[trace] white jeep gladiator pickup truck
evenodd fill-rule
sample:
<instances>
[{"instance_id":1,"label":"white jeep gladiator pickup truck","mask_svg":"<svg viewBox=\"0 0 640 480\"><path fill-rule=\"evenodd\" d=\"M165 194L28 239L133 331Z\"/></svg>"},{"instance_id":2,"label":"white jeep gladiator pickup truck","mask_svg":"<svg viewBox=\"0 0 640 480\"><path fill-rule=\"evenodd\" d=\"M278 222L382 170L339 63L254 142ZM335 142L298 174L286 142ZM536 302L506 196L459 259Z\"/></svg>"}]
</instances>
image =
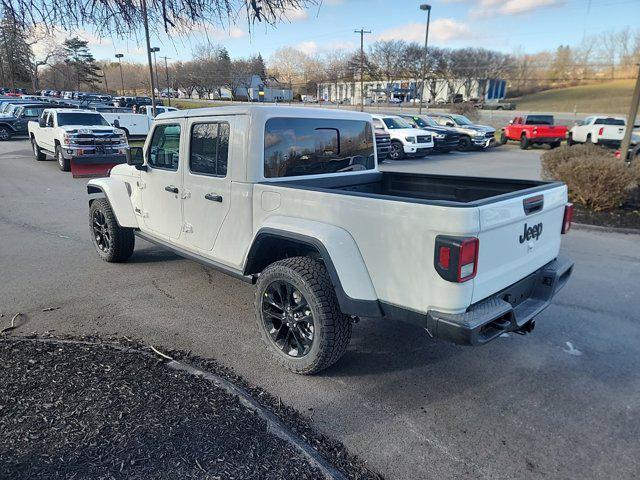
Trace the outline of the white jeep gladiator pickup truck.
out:
<instances>
[{"instance_id":1,"label":"white jeep gladiator pickup truck","mask_svg":"<svg viewBox=\"0 0 640 480\"><path fill-rule=\"evenodd\" d=\"M104 164L112 165L125 162L128 145L127 139L123 130L111 126L101 114L91 110L50 108L43 110L38 120L28 122L28 133L35 158L40 161L45 160L48 153L57 160L60 170L65 171L71 170L71 162L87 165Z\"/></svg>"},{"instance_id":2,"label":"white jeep gladiator pickup truck","mask_svg":"<svg viewBox=\"0 0 640 480\"><path fill-rule=\"evenodd\" d=\"M260 106L235 106L177 111L157 118L143 148L131 148L127 163L113 168L109 177L88 181L90 234L98 254L108 262L123 262L133 254L135 235L170 249L181 255L257 285L255 308L258 327L271 351L288 369L301 374L316 373L337 361L347 349L355 317L380 317L408 321L425 329L433 337L469 345L481 345L508 331L527 332L533 329L534 319L569 278L573 262L559 256L561 234L570 228L572 209L563 183L433 175L378 171L372 117L365 113L307 108Z\"/></svg>"}]
</instances>

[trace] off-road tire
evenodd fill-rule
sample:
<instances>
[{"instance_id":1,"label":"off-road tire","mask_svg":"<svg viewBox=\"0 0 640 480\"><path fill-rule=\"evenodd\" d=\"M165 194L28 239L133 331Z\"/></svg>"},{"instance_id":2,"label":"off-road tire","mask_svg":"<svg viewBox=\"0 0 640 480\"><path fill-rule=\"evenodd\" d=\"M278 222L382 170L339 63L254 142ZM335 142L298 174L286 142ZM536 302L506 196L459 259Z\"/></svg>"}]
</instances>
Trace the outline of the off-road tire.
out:
<instances>
[{"instance_id":1,"label":"off-road tire","mask_svg":"<svg viewBox=\"0 0 640 480\"><path fill-rule=\"evenodd\" d=\"M576 142L574 141L571 133L570 132L567 138L567 145L569 146L573 146Z\"/></svg>"},{"instance_id":2,"label":"off-road tire","mask_svg":"<svg viewBox=\"0 0 640 480\"><path fill-rule=\"evenodd\" d=\"M320 372L335 363L343 356L350 342L352 327L351 318L341 312L332 282L325 266L321 261L307 257L293 257L272 263L261 273L258 279L254 305L256 314L257 326L268 349L284 367L297 374L310 375ZM275 345L266 329L262 315L262 300L268 286L275 281L285 281L295 286L307 301L313 315L314 327L314 339L310 351L302 357L293 357L286 354Z\"/></svg>"},{"instance_id":3,"label":"off-road tire","mask_svg":"<svg viewBox=\"0 0 640 480\"><path fill-rule=\"evenodd\" d=\"M472 142L470 137L466 136L461 136L459 142L459 150L462 151L468 151L472 150L473 146L473 142Z\"/></svg>"},{"instance_id":4,"label":"off-road tire","mask_svg":"<svg viewBox=\"0 0 640 480\"><path fill-rule=\"evenodd\" d=\"M550 149L554 149L560 147L561 145L561 141L557 141L549 144L550 148Z\"/></svg>"},{"instance_id":5,"label":"off-road tire","mask_svg":"<svg viewBox=\"0 0 640 480\"><path fill-rule=\"evenodd\" d=\"M404 148L402 143L398 141L392 141L390 150L388 154L388 158L391 160L401 160L405 158ZM395 151L394 149L395 146Z\"/></svg>"},{"instance_id":6,"label":"off-road tire","mask_svg":"<svg viewBox=\"0 0 640 480\"><path fill-rule=\"evenodd\" d=\"M60 170L66 172L70 171L70 161L69 159L65 159L63 154L62 152L62 148L60 145L56 145L55 150L55 158L57 163Z\"/></svg>"},{"instance_id":7,"label":"off-road tire","mask_svg":"<svg viewBox=\"0 0 640 480\"><path fill-rule=\"evenodd\" d=\"M42 152L37 143L34 137L31 138L32 149L34 156L34 158L38 161L45 161L46 159L46 154Z\"/></svg>"},{"instance_id":8,"label":"off-road tire","mask_svg":"<svg viewBox=\"0 0 640 480\"><path fill-rule=\"evenodd\" d=\"M507 143L508 139L504 131L502 131L500 135L500 144L504 145L505 144Z\"/></svg>"},{"instance_id":9,"label":"off-road tire","mask_svg":"<svg viewBox=\"0 0 640 480\"><path fill-rule=\"evenodd\" d=\"M527 150L530 146L531 144L528 138L523 134L520 141L520 149L525 150Z\"/></svg>"},{"instance_id":10,"label":"off-road tire","mask_svg":"<svg viewBox=\"0 0 640 480\"><path fill-rule=\"evenodd\" d=\"M12 134L10 130L6 127L0 127L0 141L6 141L11 139Z\"/></svg>"},{"instance_id":11,"label":"off-road tire","mask_svg":"<svg viewBox=\"0 0 640 480\"><path fill-rule=\"evenodd\" d=\"M132 229L119 226L114 213L108 201L104 198L98 198L91 203L89 217L89 225L92 242L98 254L104 261L112 263L123 262L127 260L133 253L135 244L135 237ZM106 220L106 224L111 240L110 248L105 252L99 248L93 228L94 215L97 210L101 212Z\"/></svg>"}]
</instances>

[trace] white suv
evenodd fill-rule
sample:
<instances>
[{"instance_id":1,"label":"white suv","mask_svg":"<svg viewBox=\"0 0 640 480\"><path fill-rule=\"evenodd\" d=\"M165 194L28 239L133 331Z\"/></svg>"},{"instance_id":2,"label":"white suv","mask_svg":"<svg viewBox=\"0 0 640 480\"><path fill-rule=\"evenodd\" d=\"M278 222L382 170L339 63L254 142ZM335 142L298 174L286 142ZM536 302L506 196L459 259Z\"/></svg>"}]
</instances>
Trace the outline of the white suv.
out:
<instances>
[{"instance_id":1,"label":"white suv","mask_svg":"<svg viewBox=\"0 0 640 480\"><path fill-rule=\"evenodd\" d=\"M407 121L399 116L391 115L372 115L374 125L376 129L383 129L391 136L391 149L387 157L393 160L398 160L407 157L423 157L431 152L434 147L434 142L433 133L422 129L415 128Z\"/></svg>"}]
</instances>

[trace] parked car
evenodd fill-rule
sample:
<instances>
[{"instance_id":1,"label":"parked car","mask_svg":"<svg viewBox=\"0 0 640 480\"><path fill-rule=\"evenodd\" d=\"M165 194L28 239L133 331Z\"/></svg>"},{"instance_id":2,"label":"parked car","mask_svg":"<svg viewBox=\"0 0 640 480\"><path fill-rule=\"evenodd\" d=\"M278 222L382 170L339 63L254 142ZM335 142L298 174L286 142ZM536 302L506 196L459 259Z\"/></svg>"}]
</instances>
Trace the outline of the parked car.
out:
<instances>
[{"instance_id":1,"label":"parked car","mask_svg":"<svg viewBox=\"0 0 640 480\"><path fill-rule=\"evenodd\" d=\"M520 141L520 149L527 149L534 144L546 144L553 148L560 146L562 141L567 136L567 127L559 125L554 125L554 119L553 115L530 114L515 117L508 125L502 128L500 140L503 145L509 140Z\"/></svg>"},{"instance_id":2,"label":"parked car","mask_svg":"<svg viewBox=\"0 0 640 480\"><path fill-rule=\"evenodd\" d=\"M440 125L446 127L455 129L460 135L459 149L463 151L468 151L474 149L480 149L487 148L495 143L495 128L488 126L475 124L465 116L456 114L434 113L430 113L427 115Z\"/></svg>"},{"instance_id":3,"label":"parked car","mask_svg":"<svg viewBox=\"0 0 640 480\"><path fill-rule=\"evenodd\" d=\"M441 153L447 153L458 148L460 141L460 135L454 128L440 126L437 122L427 116L407 114L399 114L400 117L411 123L414 128L419 128L431 132L434 139L434 150Z\"/></svg>"},{"instance_id":4,"label":"parked car","mask_svg":"<svg viewBox=\"0 0 640 480\"><path fill-rule=\"evenodd\" d=\"M619 148L625 132L626 126L626 119L622 117L598 116L592 116L576 123L569 131L567 135L567 141L570 146L576 143L590 143L615 148Z\"/></svg>"},{"instance_id":5,"label":"parked car","mask_svg":"<svg viewBox=\"0 0 640 480\"><path fill-rule=\"evenodd\" d=\"M91 110L54 108L44 110L37 121L29 121L28 126L28 132L35 158L40 161L45 160L47 155L53 156L58 163L60 170L68 171L77 166L78 175L98 173L104 173L114 165L125 162L128 145L126 136L123 130L112 127L100 113Z\"/></svg>"},{"instance_id":6,"label":"parked car","mask_svg":"<svg viewBox=\"0 0 640 480\"><path fill-rule=\"evenodd\" d=\"M433 136L428 132L418 129L414 129L411 124L399 116L393 115L377 115L372 115L374 127L385 131L391 137L391 148L388 157L393 160L399 160L408 157L423 157L433 150L434 144Z\"/></svg>"},{"instance_id":7,"label":"parked car","mask_svg":"<svg viewBox=\"0 0 640 480\"><path fill-rule=\"evenodd\" d=\"M572 261L560 255L560 238L570 227L572 209L567 203L567 187L560 182L474 178L377 171L374 140L369 114L309 108L236 105L225 107L170 112L155 121L144 148L132 147L126 165L114 166L108 178L92 179L88 184L91 238L98 255L107 262L124 262L133 254L135 235L256 286L255 307L257 326L270 351L285 367L299 374L316 373L336 362L348 347L354 317L379 317L405 321L422 327L433 337L468 345L482 345L507 332L531 332L537 314L548 306L553 296L567 283L572 271Z\"/></svg>"},{"instance_id":8,"label":"parked car","mask_svg":"<svg viewBox=\"0 0 640 480\"><path fill-rule=\"evenodd\" d=\"M107 112L102 112L103 117L107 119L111 125L113 125L124 130L127 136L146 136L154 119L151 106L141 106L138 111L141 113L132 113L129 109L128 113L120 112L111 113ZM172 111L178 110L174 107L156 106L157 115Z\"/></svg>"},{"instance_id":9,"label":"parked car","mask_svg":"<svg viewBox=\"0 0 640 480\"><path fill-rule=\"evenodd\" d=\"M15 109L9 114L0 116L0 140L5 141L16 136L28 136L28 121L37 120L44 109L53 106L41 103L25 103L23 104L18 104Z\"/></svg>"},{"instance_id":10,"label":"parked car","mask_svg":"<svg viewBox=\"0 0 640 480\"><path fill-rule=\"evenodd\" d=\"M515 110L517 105L513 102L501 101L479 101L474 104L475 107L480 109L487 110Z\"/></svg>"}]
</instances>

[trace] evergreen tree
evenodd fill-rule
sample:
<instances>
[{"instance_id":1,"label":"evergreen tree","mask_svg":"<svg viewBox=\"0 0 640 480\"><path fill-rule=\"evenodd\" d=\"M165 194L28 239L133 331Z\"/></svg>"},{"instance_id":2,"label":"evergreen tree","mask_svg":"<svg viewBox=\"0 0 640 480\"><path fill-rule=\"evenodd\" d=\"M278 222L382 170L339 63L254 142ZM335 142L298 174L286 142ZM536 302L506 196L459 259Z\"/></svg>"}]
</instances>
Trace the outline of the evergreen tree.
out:
<instances>
[{"instance_id":1,"label":"evergreen tree","mask_svg":"<svg viewBox=\"0 0 640 480\"><path fill-rule=\"evenodd\" d=\"M19 21L9 12L5 12L0 22L0 86L13 88L24 86L30 82L31 76L31 62L33 55L31 47L27 42L27 31L24 23Z\"/></svg>"},{"instance_id":2,"label":"evergreen tree","mask_svg":"<svg viewBox=\"0 0 640 480\"><path fill-rule=\"evenodd\" d=\"M64 55L64 62L69 72L72 76L69 80L74 81L78 91L82 83L94 87L101 79L100 68L88 47L88 42L77 37L67 38L63 43Z\"/></svg>"}]
</instances>

